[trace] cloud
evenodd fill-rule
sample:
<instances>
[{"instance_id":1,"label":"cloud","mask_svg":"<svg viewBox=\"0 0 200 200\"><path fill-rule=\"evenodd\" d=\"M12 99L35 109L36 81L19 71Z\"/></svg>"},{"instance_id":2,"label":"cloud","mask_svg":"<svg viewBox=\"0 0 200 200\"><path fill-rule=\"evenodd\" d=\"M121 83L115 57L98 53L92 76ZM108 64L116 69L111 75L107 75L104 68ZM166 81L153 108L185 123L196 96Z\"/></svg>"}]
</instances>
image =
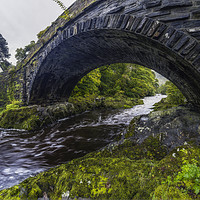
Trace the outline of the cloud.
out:
<instances>
[{"instance_id":1,"label":"cloud","mask_svg":"<svg viewBox=\"0 0 200 200\"><path fill-rule=\"evenodd\" d=\"M24 47L28 44L33 40L37 41L37 34L51 24L51 22L55 21L59 15L63 12L59 6L52 0L0 0L0 19L1 23L0 28L0 32L8 43L9 49L12 56L10 60L15 65L15 59L14 57L16 48ZM63 0L63 3L68 7L76 0Z\"/></svg>"}]
</instances>

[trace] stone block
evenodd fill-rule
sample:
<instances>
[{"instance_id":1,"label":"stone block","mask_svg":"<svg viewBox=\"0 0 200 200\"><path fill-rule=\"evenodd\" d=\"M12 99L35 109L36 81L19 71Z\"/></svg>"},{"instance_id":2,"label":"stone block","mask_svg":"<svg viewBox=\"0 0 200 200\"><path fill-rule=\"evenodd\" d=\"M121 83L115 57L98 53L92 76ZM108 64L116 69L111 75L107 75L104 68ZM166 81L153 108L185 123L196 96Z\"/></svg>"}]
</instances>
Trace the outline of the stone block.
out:
<instances>
[{"instance_id":1,"label":"stone block","mask_svg":"<svg viewBox=\"0 0 200 200\"><path fill-rule=\"evenodd\" d=\"M68 32L66 28L63 32L63 39L67 39L68 37Z\"/></svg>"},{"instance_id":2,"label":"stone block","mask_svg":"<svg viewBox=\"0 0 200 200\"><path fill-rule=\"evenodd\" d=\"M103 17L98 17L96 23L95 27L98 29L102 27L103 27L103 23L104 23L105 16L101 16Z\"/></svg>"},{"instance_id":3,"label":"stone block","mask_svg":"<svg viewBox=\"0 0 200 200\"><path fill-rule=\"evenodd\" d=\"M191 6L193 5L191 0L162 0L161 10L162 9L177 8L183 6Z\"/></svg>"},{"instance_id":4,"label":"stone block","mask_svg":"<svg viewBox=\"0 0 200 200\"><path fill-rule=\"evenodd\" d=\"M103 24L103 28L109 27L108 26L111 19L111 17L110 16L106 16L104 19Z\"/></svg>"},{"instance_id":5,"label":"stone block","mask_svg":"<svg viewBox=\"0 0 200 200\"><path fill-rule=\"evenodd\" d=\"M198 71L200 71L200 54L194 61L192 64L198 68Z\"/></svg>"},{"instance_id":6,"label":"stone block","mask_svg":"<svg viewBox=\"0 0 200 200\"><path fill-rule=\"evenodd\" d=\"M153 12L151 13L146 15L146 16L151 18L163 16L171 14L171 11L165 10L161 11Z\"/></svg>"},{"instance_id":7,"label":"stone block","mask_svg":"<svg viewBox=\"0 0 200 200\"><path fill-rule=\"evenodd\" d=\"M174 47L173 49L176 51L179 51L186 43L187 45L187 41L188 42L190 38L188 36L185 36L181 37L181 38Z\"/></svg>"},{"instance_id":8,"label":"stone block","mask_svg":"<svg viewBox=\"0 0 200 200\"><path fill-rule=\"evenodd\" d=\"M153 36L153 40L154 39L158 40L161 36L167 27L165 24L161 24L156 31Z\"/></svg>"},{"instance_id":9,"label":"stone block","mask_svg":"<svg viewBox=\"0 0 200 200\"><path fill-rule=\"evenodd\" d=\"M116 26L117 29L121 27L121 25L123 22L125 15L121 15L119 18L117 23Z\"/></svg>"},{"instance_id":10,"label":"stone block","mask_svg":"<svg viewBox=\"0 0 200 200\"><path fill-rule=\"evenodd\" d=\"M85 23L87 22L82 22L80 25L80 31L83 32L85 28Z\"/></svg>"},{"instance_id":11,"label":"stone block","mask_svg":"<svg viewBox=\"0 0 200 200\"><path fill-rule=\"evenodd\" d=\"M70 37L74 35L74 27L72 27L68 30L70 30L70 36L69 34Z\"/></svg>"},{"instance_id":12,"label":"stone block","mask_svg":"<svg viewBox=\"0 0 200 200\"><path fill-rule=\"evenodd\" d=\"M189 19L190 18L190 14L183 14L179 15L171 16L164 18L160 19L161 22L166 22L164 23L170 22L182 20Z\"/></svg>"},{"instance_id":13,"label":"stone block","mask_svg":"<svg viewBox=\"0 0 200 200\"><path fill-rule=\"evenodd\" d=\"M135 31L138 26L142 20L142 17L136 17L134 21L133 25L131 29L131 31Z\"/></svg>"},{"instance_id":14,"label":"stone block","mask_svg":"<svg viewBox=\"0 0 200 200\"><path fill-rule=\"evenodd\" d=\"M190 35L198 40L200 40L200 31L195 32L191 33L190 34Z\"/></svg>"},{"instance_id":15,"label":"stone block","mask_svg":"<svg viewBox=\"0 0 200 200\"><path fill-rule=\"evenodd\" d=\"M162 5L161 4L161 0L153 0L149 1L149 0L145 3L145 7L147 8L151 8L154 7Z\"/></svg>"},{"instance_id":16,"label":"stone block","mask_svg":"<svg viewBox=\"0 0 200 200\"><path fill-rule=\"evenodd\" d=\"M200 44L197 44L195 47L186 57L187 60L193 62L199 55L200 57Z\"/></svg>"},{"instance_id":17,"label":"stone block","mask_svg":"<svg viewBox=\"0 0 200 200\"><path fill-rule=\"evenodd\" d=\"M91 24L91 29L95 29L95 25L96 25L97 18L93 18Z\"/></svg>"},{"instance_id":18,"label":"stone block","mask_svg":"<svg viewBox=\"0 0 200 200\"><path fill-rule=\"evenodd\" d=\"M152 26L154 22L152 19L148 18L146 23L141 33L144 35L146 35Z\"/></svg>"},{"instance_id":19,"label":"stone block","mask_svg":"<svg viewBox=\"0 0 200 200\"><path fill-rule=\"evenodd\" d=\"M175 31L176 30L172 27L168 27L165 32L159 40L160 42L166 44L166 43L173 34Z\"/></svg>"},{"instance_id":20,"label":"stone block","mask_svg":"<svg viewBox=\"0 0 200 200\"><path fill-rule=\"evenodd\" d=\"M132 14L139 11L143 9L143 5L136 5L138 6L134 6L129 8L125 10L125 14Z\"/></svg>"},{"instance_id":21,"label":"stone block","mask_svg":"<svg viewBox=\"0 0 200 200\"><path fill-rule=\"evenodd\" d=\"M194 9L191 13L193 19L199 19L200 17L200 7L198 7Z\"/></svg>"},{"instance_id":22,"label":"stone block","mask_svg":"<svg viewBox=\"0 0 200 200\"><path fill-rule=\"evenodd\" d=\"M112 28L115 18L115 16L114 15L110 15L109 20L107 26L107 28Z\"/></svg>"},{"instance_id":23,"label":"stone block","mask_svg":"<svg viewBox=\"0 0 200 200\"><path fill-rule=\"evenodd\" d=\"M131 23L129 22L130 18L134 18L133 17L129 15L125 15L125 16L121 25L121 29L125 29L127 27L128 23Z\"/></svg>"},{"instance_id":24,"label":"stone block","mask_svg":"<svg viewBox=\"0 0 200 200\"><path fill-rule=\"evenodd\" d=\"M119 6L121 7L118 7L114 9L107 13L110 14L115 14L121 12L124 8L124 6Z\"/></svg>"},{"instance_id":25,"label":"stone block","mask_svg":"<svg viewBox=\"0 0 200 200\"><path fill-rule=\"evenodd\" d=\"M167 40L166 46L170 47L168 48L173 48L174 46L183 35L184 35L182 31L176 31L168 41Z\"/></svg>"},{"instance_id":26,"label":"stone block","mask_svg":"<svg viewBox=\"0 0 200 200\"><path fill-rule=\"evenodd\" d=\"M154 36L153 35L157 29L158 29L161 24L160 25L159 21L155 21L150 28L147 34L148 37Z\"/></svg>"},{"instance_id":27,"label":"stone block","mask_svg":"<svg viewBox=\"0 0 200 200\"><path fill-rule=\"evenodd\" d=\"M142 19L140 23L136 29L136 32L139 33L141 32L143 28L147 21L147 18L146 17Z\"/></svg>"},{"instance_id":28,"label":"stone block","mask_svg":"<svg viewBox=\"0 0 200 200\"><path fill-rule=\"evenodd\" d=\"M181 55L185 56L186 55L189 53L190 53L190 52L197 44L197 43L194 39L190 39L189 43L185 46L181 53Z\"/></svg>"},{"instance_id":29,"label":"stone block","mask_svg":"<svg viewBox=\"0 0 200 200\"><path fill-rule=\"evenodd\" d=\"M113 28L117 28L118 23L120 16L121 15L114 15L114 19L111 27Z\"/></svg>"},{"instance_id":30,"label":"stone block","mask_svg":"<svg viewBox=\"0 0 200 200\"><path fill-rule=\"evenodd\" d=\"M85 24L84 32L85 31L86 31L90 29L91 28L92 20L93 19L88 19Z\"/></svg>"}]
</instances>

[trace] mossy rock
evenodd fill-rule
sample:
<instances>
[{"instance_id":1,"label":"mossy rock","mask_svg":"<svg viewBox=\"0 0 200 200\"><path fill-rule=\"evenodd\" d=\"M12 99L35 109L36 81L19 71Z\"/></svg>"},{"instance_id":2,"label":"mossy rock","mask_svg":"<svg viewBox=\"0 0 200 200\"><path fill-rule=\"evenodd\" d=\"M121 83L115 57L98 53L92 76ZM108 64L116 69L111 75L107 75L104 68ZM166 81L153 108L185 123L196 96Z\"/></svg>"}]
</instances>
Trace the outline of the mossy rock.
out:
<instances>
[{"instance_id":1,"label":"mossy rock","mask_svg":"<svg viewBox=\"0 0 200 200\"><path fill-rule=\"evenodd\" d=\"M150 193L153 192L153 181L149 185L151 179L150 172L154 164L152 161L146 160L135 161L125 158L102 158L98 159L94 158L87 158L83 159L79 159L72 161L66 165L62 165L56 168L40 174L35 177L26 180L17 186L0 192L0 199L13 199L17 198L24 199L34 199L43 198L44 191L50 199L62 199L65 194L69 193L70 198L80 197L84 198L101 199L133 199L137 195L144 199L149 198Z\"/></svg>"},{"instance_id":2,"label":"mossy rock","mask_svg":"<svg viewBox=\"0 0 200 200\"><path fill-rule=\"evenodd\" d=\"M152 200L161 200L159 199L166 200L172 199L175 200L192 200L193 198L188 195L189 194L183 192L179 189L177 187L164 185L159 185L155 190L152 196Z\"/></svg>"},{"instance_id":3,"label":"mossy rock","mask_svg":"<svg viewBox=\"0 0 200 200\"><path fill-rule=\"evenodd\" d=\"M157 176L161 176L164 178L168 178L166 177L173 174L175 175L181 170L181 166L183 165L184 160L188 162L192 162L192 160L197 160L200 164L200 156L199 158L200 152L200 147L198 146L192 146L188 144L176 148L172 151L165 157L160 161L158 165L154 168L153 173L155 177ZM188 153L185 153L186 152Z\"/></svg>"},{"instance_id":4,"label":"mossy rock","mask_svg":"<svg viewBox=\"0 0 200 200\"><path fill-rule=\"evenodd\" d=\"M0 113L0 127L4 128L8 128L23 129L32 130L38 128L38 127L40 123L39 117L37 109L37 106L32 106L34 107L25 107L9 109L5 110Z\"/></svg>"},{"instance_id":5,"label":"mossy rock","mask_svg":"<svg viewBox=\"0 0 200 200\"><path fill-rule=\"evenodd\" d=\"M135 146L131 140L127 139L121 144L117 146L110 146L114 149L106 148L101 151L91 153L81 158L73 160L66 164L61 165L46 172L41 173L34 177L29 178L20 184L11 188L0 191L0 199L34 199L43 198L44 194L48 196L51 199L61 199L67 198L74 199L79 197L83 198L98 199L133 199L137 200L144 199L169 199L182 199L184 198L191 199L191 194L183 193L180 188L172 185L166 189L166 184L161 183L164 181L166 183L167 176L176 176L179 171L184 160L192 161L195 158L198 162L200 150L200 147L193 147L189 145L175 149L159 161L157 161L153 158L149 159L144 158L149 155L143 153L142 148L148 148L144 145L149 145L157 138L147 138L147 139L138 151L142 155L141 159L130 158L130 148L134 148ZM154 148L149 147L149 149L154 151ZM198 195L195 197L198 199Z\"/></svg>"},{"instance_id":6,"label":"mossy rock","mask_svg":"<svg viewBox=\"0 0 200 200\"><path fill-rule=\"evenodd\" d=\"M155 137L151 136L144 140L145 141L141 144L137 144L134 140L128 138L128 139L123 140L123 142L120 141L113 144L109 145L109 147L105 148L95 155L95 156L99 157L100 156L107 157L111 157L115 158L115 157L119 158L122 157L126 157L133 160L147 159L156 160L160 160L164 158L167 154L168 152L166 147L161 144L163 143L160 142L158 137Z\"/></svg>"}]
</instances>

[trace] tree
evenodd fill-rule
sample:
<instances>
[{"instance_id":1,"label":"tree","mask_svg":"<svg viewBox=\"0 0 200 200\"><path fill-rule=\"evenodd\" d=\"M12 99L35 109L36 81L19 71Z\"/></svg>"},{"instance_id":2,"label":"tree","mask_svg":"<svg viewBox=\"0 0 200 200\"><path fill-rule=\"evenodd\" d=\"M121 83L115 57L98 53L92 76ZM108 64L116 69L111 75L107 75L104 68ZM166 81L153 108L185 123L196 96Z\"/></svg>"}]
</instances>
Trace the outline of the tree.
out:
<instances>
[{"instance_id":1,"label":"tree","mask_svg":"<svg viewBox=\"0 0 200 200\"><path fill-rule=\"evenodd\" d=\"M35 46L35 41L31 41L29 45L28 45L23 48L17 48L16 51L15 57L17 60L17 65L19 63L24 59L25 59L29 52L30 52L31 48Z\"/></svg>"},{"instance_id":2,"label":"tree","mask_svg":"<svg viewBox=\"0 0 200 200\"><path fill-rule=\"evenodd\" d=\"M8 44L2 35L0 33L0 68L4 71L8 68L10 64L7 60L10 56L8 46Z\"/></svg>"},{"instance_id":3,"label":"tree","mask_svg":"<svg viewBox=\"0 0 200 200\"><path fill-rule=\"evenodd\" d=\"M167 88L166 94L167 92L167 98L168 102L172 103L176 105L184 104L184 103L186 100L184 96L178 88L172 83L168 81L165 83Z\"/></svg>"},{"instance_id":4,"label":"tree","mask_svg":"<svg viewBox=\"0 0 200 200\"><path fill-rule=\"evenodd\" d=\"M109 66L104 66L92 71L84 77L81 80L76 86L73 91L71 96L76 97L80 96L85 97L91 95L99 95L107 97L118 97L122 95L125 97L136 98L142 98L146 96L150 96L155 95L158 86L158 82L156 78L154 73L149 69L138 65L130 64L120 63L118 64L113 64Z\"/></svg>"},{"instance_id":5,"label":"tree","mask_svg":"<svg viewBox=\"0 0 200 200\"><path fill-rule=\"evenodd\" d=\"M97 69L92 71L82 78L79 82L75 87L72 93L72 96L75 97L80 96L85 97L91 95L98 95L99 93L99 88L101 81L100 82L101 74L99 69Z\"/></svg>"},{"instance_id":6,"label":"tree","mask_svg":"<svg viewBox=\"0 0 200 200\"><path fill-rule=\"evenodd\" d=\"M157 80L155 79L155 75L150 69L137 65L133 64L129 64L121 63L119 64L113 64L109 66L103 67L100 68L101 73L101 77L100 94L104 96L119 96L119 94L122 94L129 97L136 98L142 98L146 96L150 96L155 94L156 89L158 86Z\"/></svg>"}]
</instances>

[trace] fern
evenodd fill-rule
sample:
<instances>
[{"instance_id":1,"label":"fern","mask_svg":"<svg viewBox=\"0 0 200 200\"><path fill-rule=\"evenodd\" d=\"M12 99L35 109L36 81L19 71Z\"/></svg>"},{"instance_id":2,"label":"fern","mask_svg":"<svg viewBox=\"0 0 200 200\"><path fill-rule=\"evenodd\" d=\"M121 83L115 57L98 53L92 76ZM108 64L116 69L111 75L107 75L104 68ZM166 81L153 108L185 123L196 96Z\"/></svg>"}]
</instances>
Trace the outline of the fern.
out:
<instances>
[{"instance_id":1,"label":"fern","mask_svg":"<svg viewBox=\"0 0 200 200\"><path fill-rule=\"evenodd\" d=\"M65 15L65 17L68 18L69 17L68 12L66 6L63 4L64 3L59 0L52 0L55 2L60 6L63 11L64 9Z\"/></svg>"}]
</instances>

